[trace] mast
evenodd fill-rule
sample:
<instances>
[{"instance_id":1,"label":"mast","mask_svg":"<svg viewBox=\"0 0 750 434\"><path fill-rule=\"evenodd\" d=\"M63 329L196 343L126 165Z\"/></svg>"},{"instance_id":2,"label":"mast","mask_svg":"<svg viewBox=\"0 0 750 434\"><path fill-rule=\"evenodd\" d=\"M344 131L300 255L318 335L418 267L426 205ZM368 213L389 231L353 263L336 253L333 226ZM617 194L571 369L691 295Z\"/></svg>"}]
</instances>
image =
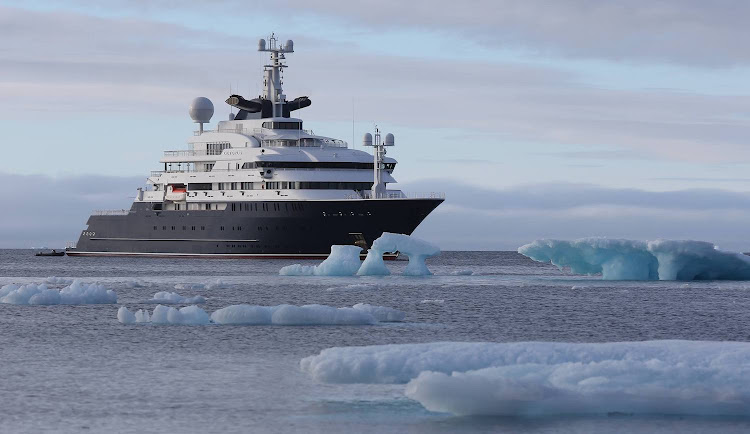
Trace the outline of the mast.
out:
<instances>
[{"instance_id":1,"label":"mast","mask_svg":"<svg viewBox=\"0 0 750 434\"><path fill-rule=\"evenodd\" d=\"M270 52L270 63L264 66L264 88L262 97L272 102L273 108L273 117L283 117L283 106L286 102L286 95L284 95L282 88L282 76L283 68L288 67L284 63L286 53L294 53L293 40L287 40L285 44L281 45L274 33L268 38L268 45L265 39L259 39L258 52Z\"/></svg>"}]
</instances>

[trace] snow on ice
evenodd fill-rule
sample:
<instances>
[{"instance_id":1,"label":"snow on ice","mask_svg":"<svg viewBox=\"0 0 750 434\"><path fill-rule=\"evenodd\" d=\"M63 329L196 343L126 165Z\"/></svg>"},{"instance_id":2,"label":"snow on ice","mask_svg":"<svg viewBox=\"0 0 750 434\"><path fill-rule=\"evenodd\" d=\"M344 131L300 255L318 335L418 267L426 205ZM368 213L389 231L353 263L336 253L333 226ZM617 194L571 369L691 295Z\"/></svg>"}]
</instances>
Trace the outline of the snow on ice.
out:
<instances>
[{"instance_id":1,"label":"snow on ice","mask_svg":"<svg viewBox=\"0 0 750 434\"><path fill-rule=\"evenodd\" d=\"M161 304L201 304L206 302L205 298L201 296L186 297L179 294L175 292L162 291L154 294L152 299L144 301L144 303Z\"/></svg>"},{"instance_id":2,"label":"snow on ice","mask_svg":"<svg viewBox=\"0 0 750 434\"><path fill-rule=\"evenodd\" d=\"M612 343L550 343L540 342L498 343L440 343L331 348L301 360L301 369L319 381L334 383L407 383L405 394L429 410L460 415L530 415L625 412L632 413L710 415L749 415L750 409L750 342L647 341Z\"/></svg>"},{"instance_id":3,"label":"snow on ice","mask_svg":"<svg viewBox=\"0 0 750 434\"><path fill-rule=\"evenodd\" d=\"M117 296L115 292L107 289L103 286L96 283L87 284L75 279L70 285L60 289L49 288L44 284L37 285L33 284L20 285L14 284L6 285L0 288L0 303L22 305L56 305L101 304L117 303Z\"/></svg>"},{"instance_id":4,"label":"snow on ice","mask_svg":"<svg viewBox=\"0 0 750 434\"><path fill-rule=\"evenodd\" d=\"M739 253L722 251L711 243L700 241L657 240L648 242L622 239L585 238L573 241L555 240L538 240L519 248L518 252L536 261L549 262L560 268L569 267L573 273L590 275L601 273L604 280L750 280L750 257Z\"/></svg>"}]
</instances>

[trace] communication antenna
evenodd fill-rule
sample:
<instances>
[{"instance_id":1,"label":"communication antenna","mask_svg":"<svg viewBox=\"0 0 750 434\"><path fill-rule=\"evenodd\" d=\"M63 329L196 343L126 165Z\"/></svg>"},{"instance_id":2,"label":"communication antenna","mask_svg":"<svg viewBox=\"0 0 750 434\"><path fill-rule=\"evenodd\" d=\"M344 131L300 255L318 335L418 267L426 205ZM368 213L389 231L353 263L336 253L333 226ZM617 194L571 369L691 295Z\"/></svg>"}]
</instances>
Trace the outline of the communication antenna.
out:
<instances>
[{"instance_id":1,"label":"communication antenna","mask_svg":"<svg viewBox=\"0 0 750 434\"><path fill-rule=\"evenodd\" d=\"M363 138L363 145L366 147L371 145L374 149L374 182L372 188L371 199L380 198L385 196L386 192L386 185L382 180L382 172L385 168L384 158L386 154L386 146L394 146L394 135L390 133L386 134L385 141L381 141L381 134L379 129L376 124L374 139L372 134L366 133Z\"/></svg>"},{"instance_id":2,"label":"communication antenna","mask_svg":"<svg viewBox=\"0 0 750 434\"><path fill-rule=\"evenodd\" d=\"M273 32L266 43L266 39L260 39L258 45L258 52L270 52L271 63L264 65L264 89L263 98L271 101L273 105L273 117L281 117L283 114L283 106L286 102L286 95L283 94L282 85L282 69L288 66L283 63L285 59L285 53L294 53L294 44L292 40L288 40L282 45Z\"/></svg>"}]
</instances>

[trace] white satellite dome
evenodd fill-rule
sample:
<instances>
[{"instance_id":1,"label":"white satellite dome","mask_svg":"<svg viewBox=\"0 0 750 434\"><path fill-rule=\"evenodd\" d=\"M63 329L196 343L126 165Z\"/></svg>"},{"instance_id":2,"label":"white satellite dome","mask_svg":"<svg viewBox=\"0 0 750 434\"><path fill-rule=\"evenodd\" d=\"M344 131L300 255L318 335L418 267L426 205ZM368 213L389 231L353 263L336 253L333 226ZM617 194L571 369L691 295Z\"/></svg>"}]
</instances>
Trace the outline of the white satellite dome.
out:
<instances>
[{"instance_id":1,"label":"white satellite dome","mask_svg":"<svg viewBox=\"0 0 750 434\"><path fill-rule=\"evenodd\" d=\"M390 133L388 133L385 138L385 146L394 146L394 135Z\"/></svg>"},{"instance_id":2,"label":"white satellite dome","mask_svg":"<svg viewBox=\"0 0 750 434\"><path fill-rule=\"evenodd\" d=\"M198 97L193 99L191 103L189 108L189 112L190 116L195 123L208 123L213 115L214 113L214 107L212 102L208 98L204 97Z\"/></svg>"}]
</instances>

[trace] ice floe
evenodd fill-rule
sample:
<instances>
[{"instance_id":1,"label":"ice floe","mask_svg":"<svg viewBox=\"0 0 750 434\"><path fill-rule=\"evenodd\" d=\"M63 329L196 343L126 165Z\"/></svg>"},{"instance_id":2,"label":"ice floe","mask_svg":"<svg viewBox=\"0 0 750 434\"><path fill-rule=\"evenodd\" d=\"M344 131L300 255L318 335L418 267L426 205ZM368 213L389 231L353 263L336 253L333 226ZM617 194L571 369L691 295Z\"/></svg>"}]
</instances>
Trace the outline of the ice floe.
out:
<instances>
[{"instance_id":1,"label":"ice floe","mask_svg":"<svg viewBox=\"0 0 750 434\"><path fill-rule=\"evenodd\" d=\"M295 264L283 267L279 272L280 275L299 276L307 276L311 275L322 276L350 276L356 274L359 269L361 264L360 255L362 251L361 247L350 245L331 245L331 252L327 258L318 265L307 265Z\"/></svg>"},{"instance_id":2,"label":"ice floe","mask_svg":"<svg viewBox=\"0 0 750 434\"><path fill-rule=\"evenodd\" d=\"M471 270L457 270L452 272L449 274L456 276L467 276L472 275L475 273Z\"/></svg>"},{"instance_id":3,"label":"ice floe","mask_svg":"<svg viewBox=\"0 0 750 434\"><path fill-rule=\"evenodd\" d=\"M390 271L386 266L383 260L383 254L387 253L398 252L409 257L409 262L402 274L412 276L432 275L425 263L425 260L440 253L440 249L431 243L403 234L397 234L385 232L373 242L364 261L360 262L360 254L362 249L356 246L340 245L331 245L331 253L328 258L318 265L307 265L295 264L283 267L279 272L280 275L297 276L343 276L360 275L379 276L390 275Z\"/></svg>"},{"instance_id":4,"label":"ice floe","mask_svg":"<svg viewBox=\"0 0 750 434\"><path fill-rule=\"evenodd\" d=\"M350 285L331 287L327 288L327 291L336 291L340 290L349 291L367 291L376 290L380 288L376 285L359 283L357 284L348 284Z\"/></svg>"},{"instance_id":5,"label":"ice floe","mask_svg":"<svg viewBox=\"0 0 750 434\"><path fill-rule=\"evenodd\" d=\"M425 299L420 302L420 304L440 304L440 305L444 304L445 300L443 299Z\"/></svg>"},{"instance_id":6,"label":"ice floe","mask_svg":"<svg viewBox=\"0 0 750 434\"><path fill-rule=\"evenodd\" d=\"M0 290L0 303L22 305L51 305L106 304L117 303L117 293L96 283L89 284L74 280L70 285L61 289L49 288L44 284L28 284L24 285L12 284L3 286Z\"/></svg>"},{"instance_id":7,"label":"ice floe","mask_svg":"<svg viewBox=\"0 0 750 434\"><path fill-rule=\"evenodd\" d=\"M183 296L175 292L162 291L154 294L152 299L144 301L144 303L159 304L200 304L205 303L206 299L203 297L198 295L198 296L189 297Z\"/></svg>"},{"instance_id":8,"label":"ice floe","mask_svg":"<svg viewBox=\"0 0 750 434\"><path fill-rule=\"evenodd\" d=\"M52 276L45 279L45 283L49 284L62 285L68 285L72 283L73 283L74 279L70 278Z\"/></svg>"},{"instance_id":9,"label":"ice floe","mask_svg":"<svg viewBox=\"0 0 750 434\"><path fill-rule=\"evenodd\" d=\"M180 290L206 290L221 289L225 288L229 285L220 279L215 280L207 283L183 283L175 284L173 288Z\"/></svg>"},{"instance_id":10,"label":"ice floe","mask_svg":"<svg viewBox=\"0 0 750 434\"><path fill-rule=\"evenodd\" d=\"M560 268L569 267L573 273L591 275L601 273L603 280L750 280L750 257L739 253L721 251L712 243L700 241L680 241L668 240L642 241L618 239L592 238L585 238L573 241L557 240L538 240L519 248L518 252L536 261L552 263Z\"/></svg>"},{"instance_id":11,"label":"ice floe","mask_svg":"<svg viewBox=\"0 0 750 434\"><path fill-rule=\"evenodd\" d=\"M360 304L350 307L339 308L318 304L300 306L290 305L264 306L241 304L228 306L214 312L209 316L205 311L194 305L179 309L162 305L157 305L150 316L147 310L139 310L134 314L123 306L118 310L117 317L121 323L186 324L257 325L368 325L383 322L400 321L404 319L405 313L392 308Z\"/></svg>"},{"instance_id":12,"label":"ice floe","mask_svg":"<svg viewBox=\"0 0 750 434\"><path fill-rule=\"evenodd\" d=\"M149 316L148 311L140 310L133 314L124 306L119 309L117 315L118 321L124 324L145 323L179 325L204 325L210 323L210 317L204 310L194 305L185 307L178 309L168 306L158 305L153 309L153 314Z\"/></svg>"},{"instance_id":13,"label":"ice floe","mask_svg":"<svg viewBox=\"0 0 750 434\"><path fill-rule=\"evenodd\" d=\"M269 306L235 305L218 310L211 315L213 322L219 324L270 325L365 325L378 323L377 319L369 313L349 307L339 308L315 304L300 306L289 305Z\"/></svg>"},{"instance_id":14,"label":"ice floe","mask_svg":"<svg viewBox=\"0 0 750 434\"><path fill-rule=\"evenodd\" d=\"M504 343L440 343L331 348L301 360L301 369L319 381L334 383L407 383L406 396L418 401L428 410L463 415L528 415L626 412L631 413L715 415L749 415L750 408L750 343L735 342L663 341L609 343L556 343L534 342Z\"/></svg>"},{"instance_id":15,"label":"ice floe","mask_svg":"<svg viewBox=\"0 0 750 434\"><path fill-rule=\"evenodd\" d=\"M440 249L436 246L426 241L408 235L385 232L379 238L374 241L365 259L357 273L359 275L389 275L390 273L383 260L383 254L389 252L398 252L409 257L409 262L403 273L405 275L415 276L432 275L425 263L425 259L440 254Z\"/></svg>"},{"instance_id":16,"label":"ice floe","mask_svg":"<svg viewBox=\"0 0 750 434\"><path fill-rule=\"evenodd\" d=\"M406 315L406 313L402 311L388 307L380 306L375 306L364 303L360 303L353 306L354 309L368 313L374 317L378 322L396 322L403 321Z\"/></svg>"}]
</instances>

